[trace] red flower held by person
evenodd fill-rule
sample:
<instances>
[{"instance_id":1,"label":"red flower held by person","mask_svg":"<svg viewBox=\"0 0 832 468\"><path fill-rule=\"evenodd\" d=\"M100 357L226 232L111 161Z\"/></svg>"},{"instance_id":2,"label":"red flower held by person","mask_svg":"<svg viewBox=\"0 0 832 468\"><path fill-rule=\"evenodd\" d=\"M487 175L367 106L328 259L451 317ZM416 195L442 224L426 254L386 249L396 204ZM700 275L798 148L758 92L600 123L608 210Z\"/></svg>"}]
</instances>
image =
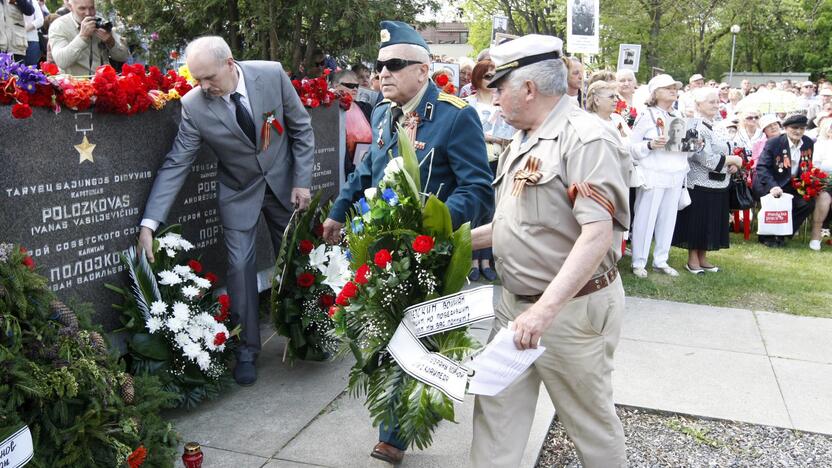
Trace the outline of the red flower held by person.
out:
<instances>
[{"instance_id":1,"label":"red flower held by person","mask_svg":"<svg viewBox=\"0 0 832 468\"><path fill-rule=\"evenodd\" d=\"M217 334L216 334L214 338L213 342L215 346L220 346L224 344L227 340L227 336L225 332L221 332Z\"/></svg>"},{"instance_id":2,"label":"red flower held by person","mask_svg":"<svg viewBox=\"0 0 832 468\"><path fill-rule=\"evenodd\" d=\"M426 254L432 250L434 246L435 242L431 236L424 235L420 235L416 237L412 243L412 247L414 251L420 254Z\"/></svg>"},{"instance_id":3,"label":"red flower held by person","mask_svg":"<svg viewBox=\"0 0 832 468\"><path fill-rule=\"evenodd\" d=\"M386 249L381 249L376 253L374 257L374 261L375 265L382 269L386 268L388 264L392 261L392 256L390 252Z\"/></svg>"},{"instance_id":4,"label":"red flower held by person","mask_svg":"<svg viewBox=\"0 0 832 468\"><path fill-rule=\"evenodd\" d=\"M355 282L362 285L367 284L369 279L370 273L370 267L366 264L362 264L356 271L355 278Z\"/></svg>"},{"instance_id":5,"label":"red flower held by person","mask_svg":"<svg viewBox=\"0 0 832 468\"><path fill-rule=\"evenodd\" d=\"M24 104L16 103L12 108L12 116L17 119L24 119L29 118L32 114L32 108L28 104Z\"/></svg>"},{"instance_id":6,"label":"red flower held by person","mask_svg":"<svg viewBox=\"0 0 832 468\"><path fill-rule=\"evenodd\" d=\"M203 268L201 263L194 259L190 259L187 263L190 268L196 273L201 273Z\"/></svg>"},{"instance_id":7,"label":"red flower held by person","mask_svg":"<svg viewBox=\"0 0 832 468\"><path fill-rule=\"evenodd\" d=\"M627 109L627 105L626 101L622 100L618 100L616 104L615 112L621 114Z\"/></svg>"},{"instance_id":8,"label":"red flower held by person","mask_svg":"<svg viewBox=\"0 0 832 468\"><path fill-rule=\"evenodd\" d=\"M449 83L449 79L448 76L443 73L436 77L436 85L440 87L440 88L445 86Z\"/></svg>"},{"instance_id":9,"label":"red flower held by person","mask_svg":"<svg viewBox=\"0 0 832 468\"><path fill-rule=\"evenodd\" d=\"M218 279L217 275L211 272L207 272L204 276L205 279L209 281L213 284L217 283Z\"/></svg>"},{"instance_id":10,"label":"red flower held by person","mask_svg":"<svg viewBox=\"0 0 832 468\"><path fill-rule=\"evenodd\" d=\"M314 248L314 243L309 240L304 239L299 242L299 248L300 252L304 255L308 255Z\"/></svg>"},{"instance_id":11,"label":"red flower held by person","mask_svg":"<svg viewBox=\"0 0 832 468\"><path fill-rule=\"evenodd\" d=\"M308 272L304 272L299 275L297 279L297 286L304 288L308 288L315 284L315 275Z\"/></svg>"},{"instance_id":12,"label":"red flower held by person","mask_svg":"<svg viewBox=\"0 0 832 468\"><path fill-rule=\"evenodd\" d=\"M127 463L130 468L137 468L141 466L144 462L146 458L147 454L147 449L142 445L141 445L133 451L127 458Z\"/></svg>"},{"instance_id":13,"label":"red flower held by person","mask_svg":"<svg viewBox=\"0 0 832 468\"><path fill-rule=\"evenodd\" d=\"M313 233L316 237L321 238L322 238L324 231L323 224L319 223L313 227Z\"/></svg>"}]
</instances>

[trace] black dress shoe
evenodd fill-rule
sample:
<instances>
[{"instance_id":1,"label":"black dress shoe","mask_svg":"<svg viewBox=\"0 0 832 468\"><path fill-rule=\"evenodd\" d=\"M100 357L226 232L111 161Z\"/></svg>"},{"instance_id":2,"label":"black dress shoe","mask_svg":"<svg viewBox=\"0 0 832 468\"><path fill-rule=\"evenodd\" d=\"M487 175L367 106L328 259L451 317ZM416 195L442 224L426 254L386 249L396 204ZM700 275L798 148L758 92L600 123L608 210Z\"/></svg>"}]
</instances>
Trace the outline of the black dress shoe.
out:
<instances>
[{"instance_id":1,"label":"black dress shoe","mask_svg":"<svg viewBox=\"0 0 832 468\"><path fill-rule=\"evenodd\" d=\"M374 448L371 453L371 457L393 464L397 464L401 462L404 455L404 451L394 446L384 442L379 442Z\"/></svg>"},{"instance_id":2,"label":"black dress shoe","mask_svg":"<svg viewBox=\"0 0 832 468\"><path fill-rule=\"evenodd\" d=\"M244 362L237 362L234 372L234 380L241 386L251 386L256 382L257 376L256 368L254 362L248 361Z\"/></svg>"},{"instance_id":3,"label":"black dress shoe","mask_svg":"<svg viewBox=\"0 0 832 468\"><path fill-rule=\"evenodd\" d=\"M497 278L497 274L495 270L489 267L485 267L487 268L482 269L482 275L487 281L492 282L496 280Z\"/></svg>"}]
</instances>

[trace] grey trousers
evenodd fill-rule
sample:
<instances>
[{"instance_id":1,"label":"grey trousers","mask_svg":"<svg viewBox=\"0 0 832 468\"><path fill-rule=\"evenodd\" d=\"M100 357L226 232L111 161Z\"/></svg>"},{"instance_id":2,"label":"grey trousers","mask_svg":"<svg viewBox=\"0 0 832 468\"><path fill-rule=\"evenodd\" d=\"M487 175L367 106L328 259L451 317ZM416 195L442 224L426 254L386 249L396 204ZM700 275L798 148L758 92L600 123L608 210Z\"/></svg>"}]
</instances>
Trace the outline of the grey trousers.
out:
<instances>
[{"instance_id":1,"label":"grey trousers","mask_svg":"<svg viewBox=\"0 0 832 468\"><path fill-rule=\"evenodd\" d=\"M228 255L227 288L231 301L232 324L241 325L242 329L240 337L241 343L236 353L238 362L254 362L261 348L259 320L259 299L256 262L257 254L255 245L257 229L257 225L246 231L224 229L224 238ZM275 254L279 251L284 230L291 216L292 212L284 207L267 187L262 206L261 212L269 230Z\"/></svg>"}]
</instances>

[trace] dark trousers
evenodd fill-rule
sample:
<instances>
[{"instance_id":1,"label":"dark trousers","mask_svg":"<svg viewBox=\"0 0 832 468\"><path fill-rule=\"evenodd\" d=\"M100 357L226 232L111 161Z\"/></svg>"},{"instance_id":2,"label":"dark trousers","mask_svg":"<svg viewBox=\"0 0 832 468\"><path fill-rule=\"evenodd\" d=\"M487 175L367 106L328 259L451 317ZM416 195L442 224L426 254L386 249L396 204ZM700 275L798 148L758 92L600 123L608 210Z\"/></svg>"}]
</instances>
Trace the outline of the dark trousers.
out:
<instances>
[{"instance_id":1,"label":"dark trousers","mask_svg":"<svg viewBox=\"0 0 832 468\"><path fill-rule=\"evenodd\" d=\"M397 427L387 427L382 423L379 427L379 442L385 442L401 450L406 450L406 445L398 438L398 434Z\"/></svg>"},{"instance_id":2,"label":"dark trousers","mask_svg":"<svg viewBox=\"0 0 832 468\"><path fill-rule=\"evenodd\" d=\"M813 212L815 203L814 199L807 201L802 198L791 186L787 186L783 192L793 195L792 204L792 220L793 232L792 236L796 235L803 223L809 216ZM759 242L763 243L775 241L785 241L784 236L758 235Z\"/></svg>"},{"instance_id":3,"label":"dark trousers","mask_svg":"<svg viewBox=\"0 0 832 468\"><path fill-rule=\"evenodd\" d=\"M259 321L259 295L256 263L257 255L255 245L256 241L257 225L244 231L224 229L224 238L228 255L227 288L231 301L232 323L242 325L241 344L237 351L238 362L254 362L261 348ZM279 250L283 233L292 213L283 206L271 191L267 187L261 210L268 227L275 253Z\"/></svg>"},{"instance_id":4,"label":"dark trousers","mask_svg":"<svg viewBox=\"0 0 832 468\"><path fill-rule=\"evenodd\" d=\"M39 41L28 41L28 44L25 57L24 64L28 66L29 65L38 66L41 56L41 52L40 45Z\"/></svg>"}]
</instances>

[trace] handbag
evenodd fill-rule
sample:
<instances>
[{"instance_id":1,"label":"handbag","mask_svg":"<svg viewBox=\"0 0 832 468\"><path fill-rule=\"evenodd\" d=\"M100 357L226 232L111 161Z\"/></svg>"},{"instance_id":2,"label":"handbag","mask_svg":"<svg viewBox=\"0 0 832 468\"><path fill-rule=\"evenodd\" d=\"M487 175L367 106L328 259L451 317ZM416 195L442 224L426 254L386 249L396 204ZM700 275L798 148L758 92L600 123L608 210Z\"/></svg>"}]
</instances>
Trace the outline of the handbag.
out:
<instances>
[{"instance_id":1,"label":"handbag","mask_svg":"<svg viewBox=\"0 0 832 468\"><path fill-rule=\"evenodd\" d=\"M743 177L737 172L731 176L728 188L729 190L729 206L730 210L745 210L750 209L755 205L751 190L746 183Z\"/></svg>"},{"instance_id":2,"label":"handbag","mask_svg":"<svg viewBox=\"0 0 832 468\"><path fill-rule=\"evenodd\" d=\"M678 203L677 209L680 211L684 209L689 206L692 202L689 191L686 187L683 187L681 193Z\"/></svg>"}]
</instances>

